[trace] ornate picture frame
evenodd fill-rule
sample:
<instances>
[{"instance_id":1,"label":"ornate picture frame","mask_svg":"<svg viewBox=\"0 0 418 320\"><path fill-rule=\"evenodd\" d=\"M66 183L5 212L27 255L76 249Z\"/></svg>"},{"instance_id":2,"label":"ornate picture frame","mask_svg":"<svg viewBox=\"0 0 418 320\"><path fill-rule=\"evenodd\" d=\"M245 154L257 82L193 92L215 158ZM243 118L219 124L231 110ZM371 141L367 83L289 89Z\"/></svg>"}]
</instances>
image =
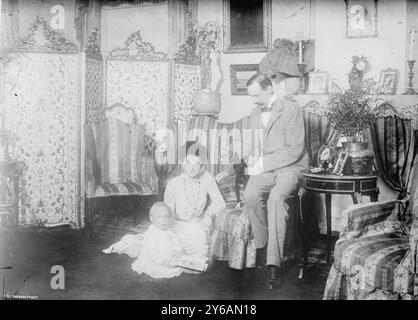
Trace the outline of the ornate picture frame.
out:
<instances>
[{"instance_id":1,"label":"ornate picture frame","mask_svg":"<svg viewBox=\"0 0 418 320\"><path fill-rule=\"evenodd\" d=\"M224 53L231 53L260 52L268 52L271 48L271 13L272 7L271 0L253 0L249 1L237 0L223 0L224 28Z\"/></svg>"},{"instance_id":2,"label":"ornate picture frame","mask_svg":"<svg viewBox=\"0 0 418 320\"><path fill-rule=\"evenodd\" d=\"M347 152L343 149L342 148L338 154L337 160L336 162L332 173L336 175L343 175L344 168L349 156Z\"/></svg>"},{"instance_id":3,"label":"ornate picture frame","mask_svg":"<svg viewBox=\"0 0 418 320\"><path fill-rule=\"evenodd\" d=\"M378 0L345 0L346 8L346 38L364 38L377 37L378 35L377 26Z\"/></svg>"},{"instance_id":4,"label":"ornate picture frame","mask_svg":"<svg viewBox=\"0 0 418 320\"><path fill-rule=\"evenodd\" d=\"M377 90L377 94L389 95L393 95L396 94L399 77L399 71L396 69L388 68L381 71Z\"/></svg>"},{"instance_id":5,"label":"ornate picture frame","mask_svg":"<svg viewBox=\"0 0 418 320\"><path fill-rule=\"evenodd\" d=\"M322 166L320 165L324 162L332 163L334 156L334 148L327 144L323 144L320 148L317 155L317 166L320 167Z\"/></svg>"},{"instance_id":6,"label":"ornate picture frame","mask_svg":"<svg viewBox=\"0 0 418 320\"><path fill-rule=\"evenodd\" d=\"M253 75L258 72L258 64L242 64L238 65L230 65L231 92L232 95L248 95L246 84L249 79Z\"/></svg>"},{"instance_id":7,"label":"ornate picture frame","mask_svg":"<svg viewBox=\"0 0 418 320\"><path fill-rule=\"evenodd\" d=\"M329 86L329 72L327 72L318 70L309 73L309 79L307 95L324 95L328 94Z\"/></svg>"}]
</instances>

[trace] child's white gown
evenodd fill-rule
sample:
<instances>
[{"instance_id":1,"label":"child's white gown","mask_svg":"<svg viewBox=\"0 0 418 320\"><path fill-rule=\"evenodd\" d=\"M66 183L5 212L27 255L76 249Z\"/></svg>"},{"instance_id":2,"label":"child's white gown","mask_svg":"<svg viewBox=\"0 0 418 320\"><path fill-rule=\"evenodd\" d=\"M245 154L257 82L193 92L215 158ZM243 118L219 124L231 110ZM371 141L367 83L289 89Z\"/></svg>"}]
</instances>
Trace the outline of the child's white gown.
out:
<instances>
[{"instance_id":1,"label":"child's white gown","mask_svg":"<svg viewBox=\"0 0 418 320\"><path fill-rule=\"evenodd\" d=\"M184 269L174 264L175 259L181 256L182 248L177 236L170 230L162 230L154 225L150 225L148 229L145 233L142 240L138 235L126 235L119 242L114 244L102 252L107 253L112 253L127 254L131 257L137 258L132 265L132 270L140 274L146 274L154 278L170 278L178 276L182 273Z\"/></svg>"}]
</instances>

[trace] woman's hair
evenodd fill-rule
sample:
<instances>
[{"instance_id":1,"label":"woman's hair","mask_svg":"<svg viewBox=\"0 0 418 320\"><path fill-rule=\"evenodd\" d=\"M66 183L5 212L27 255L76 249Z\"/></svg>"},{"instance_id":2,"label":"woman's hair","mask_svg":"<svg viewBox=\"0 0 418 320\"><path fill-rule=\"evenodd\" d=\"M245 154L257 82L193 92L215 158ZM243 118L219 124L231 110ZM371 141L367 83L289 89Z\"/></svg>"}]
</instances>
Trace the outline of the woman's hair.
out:
<instances>
[{"instance_id":1,"label":"woman's hair","mask_svg":"<svg viewBox=\"0 0 418 320\"><path fill-rule=\"evenodd\" d=\"M153 219L156 213L160 212L161 209L165 209L170 215L172 218L172 212L169 206L163 202L155 202L150 209L149 213L149 217L152 223L154 222Z\"/></svg>"}]
</instances>

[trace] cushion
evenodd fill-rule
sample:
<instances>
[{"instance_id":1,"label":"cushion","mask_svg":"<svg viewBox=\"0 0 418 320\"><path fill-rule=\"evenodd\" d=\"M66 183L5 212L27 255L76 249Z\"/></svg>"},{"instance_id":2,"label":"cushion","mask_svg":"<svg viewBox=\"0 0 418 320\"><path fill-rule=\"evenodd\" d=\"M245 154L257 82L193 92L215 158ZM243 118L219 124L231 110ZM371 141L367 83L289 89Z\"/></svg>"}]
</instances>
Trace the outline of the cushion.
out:
<instances>
[{"instance_id":1,"label":"cushion","mask_svg":"<svg viewBox=\"0 0 418 320\"><path fill-rule=\"evenodd\" d=\"M216 217L214 226L214 230L211 237L211 248L214 259L219 260L228 261L229 267L236 269L250 268L255 267L255 259L256 251L255 244L251 230L250 222L247 214L241 209L237 209L227 208L220 212Z\"/></svg>"},{"instance_id":2,"label":"cushion","mask_svg":"<svg viewBox=\"0 0 418 320\"><path fill-rule=\"evenodd\" d=\"M94 196L95 197L121 196L126 195L151 195L155 193L149 186L141 185L135 183L130 180L127 181L122 183L111 184L109 183L103 183L96 188Z\"/></svg>"},{"instance_id":3,"label":"cushion","mask_svg":"<svg viewBox=\"0 0 418 320\"><path fill-rule=\"evenodd\" d=\"M218 184L219 189L221 194L222 195L224 200L229 208L234 207L235 207L238 202L238 201L235 189L235 184L236 178L233 174L222 179ZM244 200L244 189L243 191L241 187L240 190L240 200Z\"/></svg>"},{"instance_id":4,"label":"cushion","mask_svg":"<svg viewBox=\"0 0 418 320\"><path fill-rule=\"evenodd\" d=\"M412 292L413 278L412 274L408 270L408 261L410 260L405 258L409 249L409 240L407 236L401 237L397 234L382 234L375 236L365 237L348 240L340 243L335 246L334 257L335 261L334 265L336 269L347 275L353 276L358 274L358 281L367 285L384 290L399 292Z\"/></svg>"}]
</instances>

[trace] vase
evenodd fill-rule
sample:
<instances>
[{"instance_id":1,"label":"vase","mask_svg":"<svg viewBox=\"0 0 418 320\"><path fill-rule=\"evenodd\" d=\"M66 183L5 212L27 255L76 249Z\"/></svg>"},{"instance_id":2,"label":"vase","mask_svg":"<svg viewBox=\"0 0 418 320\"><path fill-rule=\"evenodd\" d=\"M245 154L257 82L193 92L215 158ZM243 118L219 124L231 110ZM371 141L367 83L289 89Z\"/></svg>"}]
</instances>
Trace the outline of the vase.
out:
<instances>
[{"instance_id":1,"label":"vase","mask_svg":"<svg viewBox=\"0 0 418 320\"><path fill-rule=\"evenodd\" d=\"M194 97L193 102L193 109L196 113L209 114L218 114L220 110L220 93L218 92L213 92L209 90L206 89L204 90L197 91Z\"/></svg>"},{"instance_id":2,"label":"vase","mask_svg":"<svg viewBox=\"0 0 418 320\"><path fill-rule=\"evenodd\" d=\"M368 143L362 142L342 142L343 147L348 154L349 158L349 164L351 169L351 173L355 175L368 175L372 173L372 163L374 156L372 151L368 149Z\"/></svg>"}]
</instances>

